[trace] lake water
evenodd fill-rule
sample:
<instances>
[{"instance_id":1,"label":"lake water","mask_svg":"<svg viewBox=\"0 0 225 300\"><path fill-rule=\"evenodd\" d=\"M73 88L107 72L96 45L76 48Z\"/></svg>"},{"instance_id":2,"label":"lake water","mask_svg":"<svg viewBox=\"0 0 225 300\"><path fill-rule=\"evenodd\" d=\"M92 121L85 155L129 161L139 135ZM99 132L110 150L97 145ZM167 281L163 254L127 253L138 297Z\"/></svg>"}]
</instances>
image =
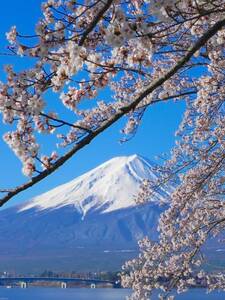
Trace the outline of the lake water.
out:
<instances>
[{"instance_id":1,"label":"lake water","mask_svg":"<svg viewBox=\"0 0 225 300\"><path fill-rule=\"evenodd\" d=\"M94 289L76 288L72 289L48 288L33 288L31 287L26 289L14 288L8 289L4 288L0 288L0 300L125 300L125 297L130 294L130 290L122 289ZM202 289L193 289L187 293L180 295L175 299L180 300L225 300L225 292L214 292L206 295ZM156 300L157 296L152 299Z\"/></svg>"}]
</instances>

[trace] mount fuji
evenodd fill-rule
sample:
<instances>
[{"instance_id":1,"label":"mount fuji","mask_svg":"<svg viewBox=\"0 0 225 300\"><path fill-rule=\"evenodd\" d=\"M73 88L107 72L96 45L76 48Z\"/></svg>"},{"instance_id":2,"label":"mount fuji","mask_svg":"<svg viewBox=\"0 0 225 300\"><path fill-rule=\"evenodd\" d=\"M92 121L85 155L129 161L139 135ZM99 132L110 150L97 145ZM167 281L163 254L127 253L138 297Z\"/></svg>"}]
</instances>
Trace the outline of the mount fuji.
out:
<instances>
[{"instance_id":1,"label":"mount fuji","mask_svg":"<svg viewBox=\"0 0 225 300\"><path fill-rule=\"evenodd\" d=\"M144 205L136 205L135 198L143 179L152 179L157 177L154 167L154 163L138 155L118 157L112 159L83 175L67 183L53 189L22 204L0 211L0 265L2 270L37 273L47 269L55 270L84 271L118 270L125 260L135 257L138 252L137 241L149 234L153 239L157 237L157 221L161 212L168 206L168 197L174 188L159 189L157 195L148 203ZM166 203L160 206L162 202Z\"/></svg>"}]
</instances>

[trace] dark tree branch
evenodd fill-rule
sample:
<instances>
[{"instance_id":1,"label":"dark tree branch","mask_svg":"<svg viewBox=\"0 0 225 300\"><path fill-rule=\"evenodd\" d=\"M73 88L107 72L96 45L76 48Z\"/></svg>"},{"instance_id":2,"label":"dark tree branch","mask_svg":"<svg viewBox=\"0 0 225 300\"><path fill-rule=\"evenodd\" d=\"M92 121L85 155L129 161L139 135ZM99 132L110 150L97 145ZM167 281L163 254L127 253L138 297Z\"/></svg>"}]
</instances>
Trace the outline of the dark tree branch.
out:
<instances>
[{"instance_id":1,"label":"dark tree branch","mask_svg":"<svg viewBox=\"0 0 225 300\"><path fill-rule=\"evenodd\" d=\"M82 36L78 44L80 46L82 46L84 43L86 39L89 34L95 27L100 20L104 14L110 7L114 0L107 0L106 3L98 13L91 23L90 25L82 35Z\"/></svg>"},{"instance_id":2,"label":"dark tree branch","mask_svg":"<svg viewBox=\"0 0 225 300\"><path fill-rule=\"evenodd\" d=\"M140 109L148 107L149 105L161 102L165 102L172 99L179 98L195 94L197 93L197 90L184 92L183 93L170 95L166 97L160 98L155 99L148 103L143 104L145 105L138 106L139 109L140 107Z\"/></svg>"},{"instance_id":3,"label":"dark tree branch","mask_svg":"<svg viewBox=\"0 0 225 300\"><path fill-rule=\"evenodd\" d=\"M65 121L61 119L56 118L48 115L49 114L41 113L40 114L41 116L46 117L46 118L54 121L57 122L61 123L62 125L66 125L72 127L76 129L79 129L85 131L89 133L92 133L92 130L88 128L78 125L73 124L69 122Z\"/></svg>"}]
</instances>

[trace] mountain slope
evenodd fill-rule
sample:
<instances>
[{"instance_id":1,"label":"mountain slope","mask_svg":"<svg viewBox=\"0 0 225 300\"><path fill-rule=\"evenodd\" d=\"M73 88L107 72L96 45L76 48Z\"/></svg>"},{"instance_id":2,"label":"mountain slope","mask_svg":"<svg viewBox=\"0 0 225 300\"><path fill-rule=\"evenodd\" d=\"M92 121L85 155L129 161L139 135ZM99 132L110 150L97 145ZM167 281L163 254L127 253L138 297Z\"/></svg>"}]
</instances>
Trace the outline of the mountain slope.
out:
<instances>
[{"instance_id":1,"label":"mountain slope","mask_svg":"<svg viewBox=\"0 0 225 300\"><path fill-rule=\"evenodd\" d=\"M156 228L159 215L165 207L159 207L158 199L166 203L168 196L172 189L160 190L156 198L149 204L137 206L134 199L143 178L153 179L156 175L153 170L153 164L140 156L134 155L127 157L119 157L112 159L87 173L71 181L33 199L22 205L7 209L0 212L0 264L2 268L20 271L27 271L38 272L44 269L79 270L117 270L125 260L137 255L137 241L145 236L150 234L152 238L156 238Z\"/></svg>"},{"instance_id":2,"label":"mountain slope","mask_svg":"<svg viewBox=\"0 0 225 300\"><path fill-rule=\"evenodd\" d=\"M32 208L37 208L38 210L53 209L57 209L69 205L73 205L75 210L76 210L84 217L89 212L99 211L97 213L105 213L124 208L136 206L134 198L138 191L139 186L143 179L147 178L151 179L156 177L155 173L152 171L153 165L148 160L136 155L125 157L117 157L110 160L96 168L70 182L60 186L46 193L34 198L33 200L21 207L19 211L23 211ZM166 191L161 190L158 195L161 200L165 200L170 191L164 192Z\"/></svg>"}]
</instances>

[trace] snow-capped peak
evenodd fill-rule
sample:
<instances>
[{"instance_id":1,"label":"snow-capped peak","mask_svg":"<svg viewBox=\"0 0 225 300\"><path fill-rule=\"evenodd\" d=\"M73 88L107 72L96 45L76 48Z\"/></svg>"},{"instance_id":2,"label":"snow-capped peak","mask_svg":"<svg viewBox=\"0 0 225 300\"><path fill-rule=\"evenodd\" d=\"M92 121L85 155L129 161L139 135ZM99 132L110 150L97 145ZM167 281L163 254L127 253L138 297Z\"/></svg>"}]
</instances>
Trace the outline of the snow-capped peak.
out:
<instances>
[{"instance_id":1,"label":"snow-capped peak","mask_svg":"<svg viewBox=\"0 0 225 300\"><path fill-rule=\"evenodd\" d=\"M65 184L59 186L48 192L34 198L21 207L19 211L24 211L33 208L38 210L55 209L66 206L71 205L84 217L88 213L93 212L106 213L125 208L132 207L136 205L134 198L143 179L151 179L156 176L152 170L153 165L149 161L138 155L116 157L106 162L94 169ZM166 195L165 191L163 194L159 194L159 198L165 198Z\"/></svg>"}]
</instances>

